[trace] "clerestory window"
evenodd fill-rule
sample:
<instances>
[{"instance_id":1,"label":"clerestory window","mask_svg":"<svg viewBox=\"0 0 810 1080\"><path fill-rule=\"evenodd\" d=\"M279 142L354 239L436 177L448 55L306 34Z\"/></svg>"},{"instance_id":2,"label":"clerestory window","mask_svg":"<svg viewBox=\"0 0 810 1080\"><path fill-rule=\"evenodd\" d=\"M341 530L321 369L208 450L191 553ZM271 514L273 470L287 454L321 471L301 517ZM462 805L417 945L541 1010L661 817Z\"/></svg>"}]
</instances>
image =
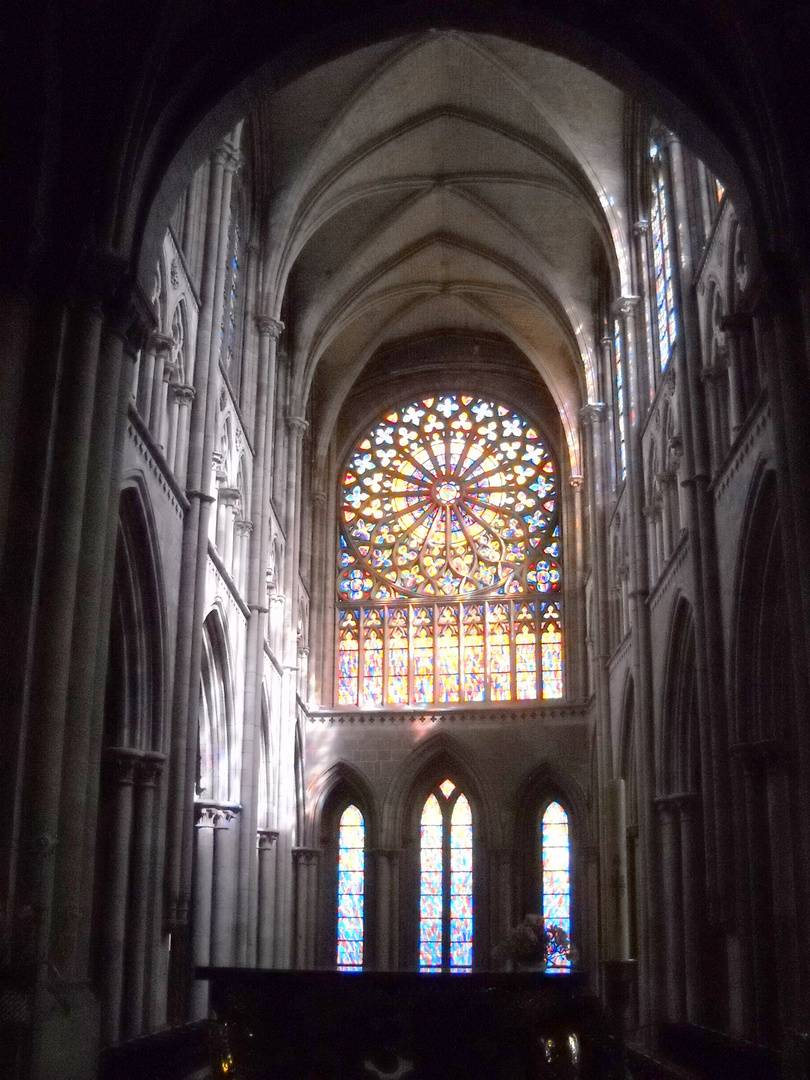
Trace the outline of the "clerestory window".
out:
<instances>
[{"instance_id":1,"label":"clerestory window","mask_svg":"<svg viewBox=\"0 0 810 1080\"><path fill-rule=\"evenodd\" d=\"M510 406L471 394L453 393L410 402L383 415L354 449L342 474L338 593L338 652L337 703L344 706L379 707L553 699L563 696L562 583L558 480L553 457L538 430Z\"/></svg>"}]
</instances>

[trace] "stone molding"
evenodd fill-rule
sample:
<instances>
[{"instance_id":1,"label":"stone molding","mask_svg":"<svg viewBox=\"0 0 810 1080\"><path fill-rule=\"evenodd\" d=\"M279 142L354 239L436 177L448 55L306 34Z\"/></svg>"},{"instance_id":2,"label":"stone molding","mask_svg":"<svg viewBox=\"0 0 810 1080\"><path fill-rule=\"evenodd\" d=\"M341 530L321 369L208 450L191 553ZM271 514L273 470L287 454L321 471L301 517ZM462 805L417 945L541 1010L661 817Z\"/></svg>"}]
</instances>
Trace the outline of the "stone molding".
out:
<instances>
[{"instance_id":1,"label":"stone molding","mask_svg":"<svg viewBox=\"0 0 810 1080\"><path fill-rule=\"evenodd\" d=\"M321 852L320 848L302 847L294 847L290 850L295 864L308 866L316 862Z\"/></svg>"},{"instance_id":2,"label":"stone molding","mask_svg":"<svg viewBox=\"0 0 810 1080\"><path fill-rule=\"evenodd\" d=\"M257 313L254 318L257 329L260 335L267 335L277 342L285 328L283 322L267 314Z\"/></svg>"},{"instance_id":3,"label":"stone molding","mask_svg":"<svg viewBox=\"0 0 810 1080\"><path fill-rule=\"evenodd\" d=\"M584 425L594 424L600 422L606 414L607 407L605 403L595 402L586 405L580 409L580 417Z\"/></svg>"},{"instance_id":4,"label":"stone molding","mask_svg":"<svg viewBox=\"0 0 810 1080\"><path fill-rule=\"evenodd\" d=\"M311 723L332 724L385 724L466 723L509 724L516 720L540 722L582 717L586 709L585 703L549 705L539 701L531 707L520 708L509 702L500 708L487 707L480 709L458 707L446 710L421 710L415 709L393 710L327 709L310 711L307 715Z\"/></svg>"},{"instance_id":5,"label":"stone molding","mask_svg":"<svg viewBox=\"0 0 810 1080\"><path fill-rule=\"evenodd\" d=\"M257 829L257 846L258 850L268 850L272 848L278 839L279 834L278 830L264 829Z\"/></svg>"},{"instance_id":6,"label":"stone molding","mask_svg":"<svg viewBox=\"0 0 810 1080\"><path fill-rule=\"evenodd\" d=\"M195 798L194 802L195 820L195 827L199 828L206 827L227 829L230 823L242 810L241 804Z\"/></svg>"}]
</instances>

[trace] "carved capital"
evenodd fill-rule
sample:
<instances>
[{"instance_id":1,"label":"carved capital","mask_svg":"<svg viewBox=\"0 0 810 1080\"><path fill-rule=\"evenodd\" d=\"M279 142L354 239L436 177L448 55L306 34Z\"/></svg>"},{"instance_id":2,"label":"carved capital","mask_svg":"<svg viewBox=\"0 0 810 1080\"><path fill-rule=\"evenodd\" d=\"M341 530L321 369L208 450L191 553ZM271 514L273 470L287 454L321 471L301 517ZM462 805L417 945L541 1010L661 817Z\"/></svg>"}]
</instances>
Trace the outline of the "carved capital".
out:
<instances>
[{"instance_id":1,"label":"carved capital","mask_svg":"<svg viewBox=\"0 0 810 1080\"><path fill-rule=\"evenodd\" d=\"M149 338L147 348L157 356L170 357L175 346L175 342L172 337L154 331Z\"/></svg>"},{"instance_id":2,"label":"carved capital","mask_svg":"<svg viewBox=\"0 0 810 1080\"><path fill-rule=\"evenodd\" d=\"M180 405L185 405L190 406L194 401L196 394L194 386L183 384L170 384L169 390L176 402Z\"/></svg>"},{"instance_id":3,"label":"carved capital","mask_svg":"<svg viewBox=\"0 0 810 1080\"><path fill-rule=\"evenodd\" d=\"M612 305L612 310L615 315L619 315L626 318L630 315L638 303L640 298L635 295L628 295L617 298Z\"/></svg>"},{"instance_id":4,"label":"carved capital","mask_svg":"<svg viewBox=\"0 0 810 1080\"><path fill-rule=\"evenodd\" d=\"M226 171L234 173L237 172L243 163L244 157L240 151L230 147L224 147L223 167Z\"/></svg>"},{"instance_id":5,"label":"carved capital","mask_svg":"<svg viewBox=\"0 0 810 1080\"><path fill-rule=\"evenodd\" d=\"M569 484L574 491L579 491L582 487L584 482L584 478L582 475L574 474L569 477Z\"/></svg>"},{"instance_id":6,"label":"carved capital","mask_svg":"<svg viewBox=\"0 0 810 1080\"><path fill-rule=\"evenodd\" d=\"M662 380L665 396L671 397L675 391L676 381L675 367L671 365L667 367L667 369Z\"/></svg>"},{"instance_id":7,"label":"carved capital","mask_svg":"<svg viewBox=\"0 0 810 1080\"><path fill-rule=\"evenodd\" d=\"M600 422L603 418L606 412L606 404L599 402L586 404L580 411L580 417L582 421L586 426Z\"/></svg>"},{"instance_id":8,"label":"carved capital","mask_svg":"<svg viewBox=\"0 0 810 1080\"><path fill-rule=\"evenodd\" d=\"M267 314L259 313L255 315L255 322L259 334L270 336L273 340L278 341L284 329L284 323Z\"/></svg>"},{"instance_id":9,"label":"carved capital","mask_svg":"<svg viewBox=\"0 0 810 1080\"><path fill-rule=\"evenodd\" d=\"M285 420L288 431L292 437L301 438L306 431L309 425L307 420L301 416L293 415L286 415Z\"/></svg>"},{"instance_id":10,"label":"carved capital","mask_svg":"<svg viewBox=\"0 0 810 1080\"><path fill-rule=\"evenodd\" d=\"M105 750L104 757L108 776L115 785L122 786L134 785L135 771L143 756L141 752L132 748L120 747L110 747Z\"/></svg>"},{"instance_id":11,"label":"carved capital","mask_svg":"<svg viewBox=\"0 0 810 1080\"><path fill-rule=\"evenodd\" d=\"M230 822L242 809L240 804L221 802L213 800L197 799L194 804L195 816L195 822L198 828L206 827L213 828L227 828Z\"/></svg>"},{"instance_id":12,"label":"carved capital","mask_svg":"<svg viewBox=\"0 0 810 1080\"><path fill-rule=\"evenodd\" d=\"M294 863L307 866L315 863L320 853L320 849L305 847L295 847L291 849Z\"/></svg>"},{"instance_id":13,"label":"carved capital","mask_svg":"<svg viewBox=\"0 0 810 1080\"><path fill-rule=\"evenodd\" d=\"M251 534L253 530L253 524L251 521L244 519L237 519L234 524L235 531L241 536L246 536Z\"/></svg>"},{"instance_id":14,"label":"carved capital","mask_svg":"<svg viewBox=\"0 0 810 1080\"><path fill-rule=\"evenodd\" d=\"M649 221L645 218L640 218L632 225L633 232L635 236L645 236L649 228Z\"/></svg>"},{"instance_id":15,"label":"carved capital","mask_svg":"<svg viewBox=\"0 0 810 1080\"><path fill-rule=\"evenodd\" d=\"M268 850L272 848L277 840L279 834L277 830L265 829L257 829L257 846L259 850Z\"/></svg>"},{"instance_id":16,"label":"carved capital","mask_svg":"<svg viewBox=\"0 0 810 1080\"><path fill-rule=\"evenodd\" d=\"M239 489L231 487L221 486L218 490L218 498L224 505L229 506L235 505L241 498L241 493Z\"/></svg>"},{"instance_id":17,"label":"carved capital","mask_svg":"<svg viewBox=\"0 0 810 1080\"><path fill-rule=\"evenodd\" d=\"M318 490L311 492L310 499L312 507L317 510L323 510L326 505L327 495L325 491Z\"/></svg>"},{"instance_id":18,"label":"carved capital","mask_svg":"<svg viewBox=\"0 0 810 1080\"><path fill-rule=\"evenodd\" d=\"M385 848L372 848L368 850L368 854L375 858L392 863L398 861L402 854L401 849Z\"/></svg>"},{"instance_id":19,"label":"carved capital","mask_svg":"<svg viewBox=\"0 0 810 1080\"><path fill-rule=\"evenodd\" d=\"M145 788L154 788L157 784L159 778L162 772L165 761L165 755L155 752L146 752L139 763L137 771L137 780L140 787Z\"/></svg>"}]
</instances>

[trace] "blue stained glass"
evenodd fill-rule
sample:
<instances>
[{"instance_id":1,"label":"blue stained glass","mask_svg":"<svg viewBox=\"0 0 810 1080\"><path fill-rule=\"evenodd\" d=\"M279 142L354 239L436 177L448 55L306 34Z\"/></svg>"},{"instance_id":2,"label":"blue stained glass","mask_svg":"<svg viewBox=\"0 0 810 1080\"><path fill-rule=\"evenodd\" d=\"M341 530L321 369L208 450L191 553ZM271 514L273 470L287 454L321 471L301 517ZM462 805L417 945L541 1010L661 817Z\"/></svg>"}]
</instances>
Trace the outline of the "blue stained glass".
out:
<instances>
[{"instance_id":1,"label":"blue stained glass","mask_svg":"<svg viewBox=\"0 0 810 1080\"><path fill-rule=\"evenodd\" d=\"M569 904L569 899L567 894L544 894L543 913L545 920L549 919L556 924L558 920L568 918L570 913Z\"/></svg>"},{"instance_id":2,"label":"blue stained glass","mask_svg":"<svg viewBox=\"0 0 810 1080\"><path fill-rule=\"evenodd\" d=\"M358 966L362 965L363 957L363 951L362 942L358 941L343 941L338 944L338 966L342 968L349 965Z\"/></svg>"},{"instance_id":3,"label":"blue stained glass","mask_svg":"<svg viewBox=\"0 0 810 1080\"><path fill-rule=\"evenodd\" d=\"M424 848L421 853L421 867L423 871L430 871L439 872L442 868L442 852L441 848Z\"/></svg>"},{"instance_id":4,"label":"blue stained glass","mask_svg":"<svg viewBox=\"0 0 810 1080\"><path fill-rule=\"evenodd\" d=\"M340 918L338 921L338 937L340 941L362 941L363 935L363 922L362 918Z\"/></svg>"},{"instance_id":5,"label":"blue stained glass","mask_svg":"<svg viewBox=\"0 0 810 1080\"><path fill-rule=\"evenodd\" d=\"M436 825L421 825L421 842L423 847L430 848L440 848L442 845L442 838L443 826L440 824Z\"/></svg>"},{"instance_id":6,"label":"blue stained glass","mask_svg":"<svg viewBox=\"0 0 810 1080\"><path fill-rule=\"evenodd\" d=\"M472 873L469 871L457 871L452 873L451 892L456 893L471 893L472 889Z\"/></svg>"},{"instance_id":7,"label":"blue stained glass","mask_svg":"<svg viewBox=\"0 0 810 1080\"><path fill-rule=\"evenodd\" d=\"M440 942L442 938L442 923L440 919L424 919L421 923L420 937L423 942Z\"/></svg>"},{"instance_id":8,"label":"blue stained glass","mask_svg":"<svg viewBox=\"0 0 810 1080\"><path fill-rule=\"evenodd\" d=\"M420 918L425 919L441 919L442 915L442 900L440 895L432 894L423 894L420 901Z\"/></svg>"},{"instance_id":9,"label":"blue stained glass","mask_svg":"<svg viewBox=\"0 0 810 1080\"><path fill-rule=\"evenodd\" d=\"M458 825L453 823L451 833L451 843L455 848L472 847L472 825Z\"/></svg>"},{"instance_id":10,"label":"blue stained glass","mask_svg":"<svg viewBox=\"0 0 810 1080\"><path fill-rule=\"evenodd\" d=\"M441 968L441 941L426 941L424 940L420 942L420 968Z\"/></svg>"},{"instance_id":11,"label":"blue stained glass","mask_svg":"<svg viewBox=\"0 0 810 1080\"><path fill-rule=\"evenodd\" d=\"M457 969L461 968L467 971L471 970L472 962L472 941L458 941L451 944L451 967Z\"/></svg>"},{"instance_id":12,"label":"blue stained glass","mask_svg":"<svg viewBox=\"0 0 810 1080\"><path fill-rule=\"evenodd\" d=\"M468 942L472 941L472 918L458 918L451 919L450 928L451 941L463 941Z\"/></svg>"},{"instance_id":13,"label":"blue stained glass","mask_svg":"<svg viewBox=\"0 0 810 1080\"><path fill-rule=\"evenodd\" d=\"M362 894L346 892L339 897L338 911L339 917L347 917L362 918L363 912L363 898Z\"/></svg>"},{"instance_id":14,"label":"blue stained glass","mask_svg":"<svg viewBox=\"0 0 810 1080\"><path fill-rule=\"evenodd\" d=\"M453 848L451 852L451 870L455 871L472 870L472 852L471 848Z\"/></svg>"},{"instance_id":15,"label":"blue stained glass","mask_svg":"<svg viewBox=\"0 0 810 1080\"><path fill-rule=\"evenodd\" d=\"M442 876L441 872L423 872L421 875L421 891L422 895L441 895L442 889Z\"/></svg>"},{"instance_id":16,"label":"blue stained glass","mask_svg":"<svg viewBox=\"0 0 810 1080\"><path fill-rule=\"evenodd\" d=\"M450 905L451 918L466 919L472 919L472 898L469 894L451 894Z\"/></svg>"},{"instance_id":17,"label":"blue stained glass","mask_svg":"<svg viewBox=\"0 0 810 1080\"><path fill-rule=\"evenodd\" d=\"M567 870L569 865L569 856L568 847L554 847L544 844L543 855L543 867L544 871L560 871Z\"/></svg>"},{"instance_id":18,"label":"blue stained glass","mask_svg":"<svg viewBox=\"0 0 810 1080\"><path fill-rule=\"evenodd\" d=\"M542 823L542 859L543 917L546 923L559 927L568 935L570 931L570 878L569 869L570 853L568 819L566 812L559 803L552 802L545 811ZM547 970L552 971L566 970L570 968L570 960L565 947L553 942L547 948Z\"/></svg>"},{"instance_id":19,"label":"blue stained glass","mask_svg":"<svg viewBox=\"0 0 810 1080\"><path fill-rule=\"evenodd\" d=\"M337 967L342 970L361 970L363 961L364 915L364 855L365 829L363 815L356 806L350 805L343 813L340 820L338 838L337 940L336 947Z\"/></svg>"},{"instance_id":20,"label":"blue stained glass","mask_svg":"<svg viewBox=\"0 0 810 1080\"><path fill-rule=\"evenodd\" d=\"M555 871L544 871L544 891L551 893L568 892L570 887L570 876L568 871L564 870L559 870Z\"/></svg>"}]
</instances>

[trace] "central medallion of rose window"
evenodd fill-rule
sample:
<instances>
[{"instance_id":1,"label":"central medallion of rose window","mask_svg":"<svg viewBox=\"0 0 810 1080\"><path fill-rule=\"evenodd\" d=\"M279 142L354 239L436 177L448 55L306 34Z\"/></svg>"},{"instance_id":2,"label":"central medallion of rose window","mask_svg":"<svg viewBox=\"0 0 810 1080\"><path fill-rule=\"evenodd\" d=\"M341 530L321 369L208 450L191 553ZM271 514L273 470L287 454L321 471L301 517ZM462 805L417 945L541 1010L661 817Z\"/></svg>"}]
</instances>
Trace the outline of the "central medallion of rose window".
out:
<instances>
[{"instance_id":1,"label":"central medallion of rose window","mask_svg":"<svg viewBox=\"0 0 810 1080\"><path fill-rule=\"evenodd\" d=\"M461 493L461 489L459 485L452 481L446 481L438 485L435 491L435 497L438 502L443 505L450 506L454 504L459 500Z\"/></svg>"}]
</instances>

